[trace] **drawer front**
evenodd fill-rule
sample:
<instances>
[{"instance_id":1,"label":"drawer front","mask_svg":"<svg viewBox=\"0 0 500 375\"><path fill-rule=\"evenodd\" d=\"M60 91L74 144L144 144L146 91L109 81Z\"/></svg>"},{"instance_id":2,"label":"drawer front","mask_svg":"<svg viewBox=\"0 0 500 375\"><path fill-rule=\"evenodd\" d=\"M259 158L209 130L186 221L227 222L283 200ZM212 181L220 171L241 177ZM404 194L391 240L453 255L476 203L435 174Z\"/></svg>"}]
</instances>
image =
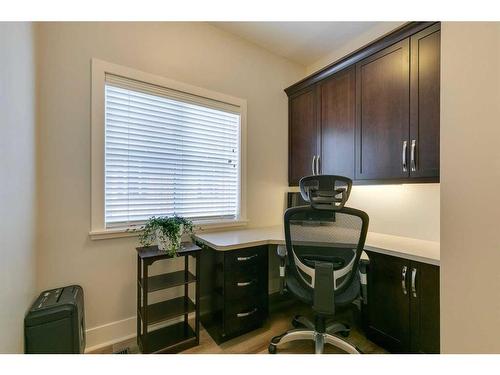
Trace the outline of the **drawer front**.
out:
<instances>
[{"instance_id":1,"label":"drawer front","mask_svg":"<svg viewBox=\"0 0 500 375\"><path fill-rule=\"evenodd\" d=\"M251 270L258 270L263 268L267 266L267 247L254 247L246 249L229 251L225 254L225 272L245 273Z\"/></svg>"},{"instance_id":2,"label":"drawer front","mask_svg":"<svg viewBox=\"0 0 500 375\"><path fill-rule=\"evenodd\" d=\"M250 303L246 302L236 303L226 309L224 322L225 328L225 334L229 336L236 334L241 334L261 326L267 316L267 306L261 298L259 299L253 299Z\"/></svg>"},{"instance_id":3,"label":"drawer front","mask_svg":"<svg viewBox=\"0 0 500 375\"><path fill-rule=\"evenodd\" d=\"M247 275L241 275L238 277L233 278L229 278L225 280L225 297L227 302L235 301L240 299L249 298L251 299L263 294L264 286L262 280L260 280L256 274L249 274Z\"/></svg>"}]
</instances>

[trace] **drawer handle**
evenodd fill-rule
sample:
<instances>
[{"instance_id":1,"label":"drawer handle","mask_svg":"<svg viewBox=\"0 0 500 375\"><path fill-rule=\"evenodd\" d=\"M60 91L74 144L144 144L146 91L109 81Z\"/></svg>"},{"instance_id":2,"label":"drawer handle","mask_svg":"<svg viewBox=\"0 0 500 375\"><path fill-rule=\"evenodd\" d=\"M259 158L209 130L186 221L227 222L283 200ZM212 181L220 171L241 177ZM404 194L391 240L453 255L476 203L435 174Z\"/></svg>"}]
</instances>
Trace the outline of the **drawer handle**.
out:
<instances>
[{"instance_id":1,"label":"drawer handle","mask_svg":"<svg viewBox=\"0 0 500 375\"><path fill-rule=\"evenodd\" d=\"M252 284L256 281L254 280L249 280L251 281L243 282L237 282L236 286L237 285L239 287L244 287Z\"/></svg>"},{"instance_id":2,"label":"drawer handle","mask_svg":"<svg viewBox=\"0 0 500 375\"><path fill-rule=\"evenodd\" d=\"M403 172L407 172L407 161L406 157L407 151L407 141L403 141L402 156L402 166Z\"/></svg>"},{"instance_id":3,"label":"drawer handle","mask_svg":"<svg viewBox=\"0 0 500 375\"><path fill-rule=\"evenodd\" d=\"M256 257L258 257L258 255L256 254L253 255L244 257L237 257L237 261L242 262L250 260Z\"/></svg>"},{"instance_id":4,"label":"drawer handle","mask_svg":"<svg viewBox=\"0 0 500 375\"><path fill-rule=\"evenodd\" d=\"M415 156L416 140L412 140L411 143L410 161L411 171L414 172L416 171L416 163Z\"/></svg>"},{"instance_id":5,"label":"drawer handle","mask_svg":"<svg viewBox=\"0 0 500 375\"><path fill-rule=\"evenodd\" d=\"M402 269L402 277L401 284L402 290L404 295L407 295L406 282L407 266L403 266Z\"/></svg>"},{"instance_id":6,"label":"drawer handle","mask_svg":"<svg viewBox=\"0 0 500 375\"><path fill-rule=\"evenodd\" d=\"M238 313L235 315L239 318L241 318L249 316L255 313L256 311L257 313L257 308L254 308L253 310L246 312L242 313Z\"/></svg>"},{"instance_id":7,"label":"drawer handle","mask_svg":"<svg viewBox=\"0 0 500 375\"><path fill-rule=\"evenodd\" d=\"M411 280L411 284L412 294L415 299L417 297L416 282L416 278L417 270L416 268L412 268Z\"/></svg>"}]
</instances>

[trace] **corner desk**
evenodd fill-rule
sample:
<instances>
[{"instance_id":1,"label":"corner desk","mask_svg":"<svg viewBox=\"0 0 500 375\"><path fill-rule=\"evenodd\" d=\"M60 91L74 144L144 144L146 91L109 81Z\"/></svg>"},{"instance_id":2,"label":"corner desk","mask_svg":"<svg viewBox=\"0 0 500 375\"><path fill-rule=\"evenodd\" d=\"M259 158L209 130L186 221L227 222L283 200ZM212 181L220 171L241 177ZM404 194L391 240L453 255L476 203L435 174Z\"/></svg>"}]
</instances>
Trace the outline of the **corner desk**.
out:
<instances>
[{"instance_id":1,"label":"corner desk","mask_svg":"<svg viewBox=\"0 0 500 375\"><path fill-rule=\"evenodd\" d=\"M392 352L431 353L439 352L439 278L440 244L436 242L369 232L362 258L371 262L368 268L368 300L365 329L370 339ZM261 326L269 314L269 294L278 291L271 286L272 276L278 269L276 246L285 244L283 226L266 227L199 233L195 235L196 242L202 246L201 320L203 325L218 344Z\"/></svg>"}]
</instances>

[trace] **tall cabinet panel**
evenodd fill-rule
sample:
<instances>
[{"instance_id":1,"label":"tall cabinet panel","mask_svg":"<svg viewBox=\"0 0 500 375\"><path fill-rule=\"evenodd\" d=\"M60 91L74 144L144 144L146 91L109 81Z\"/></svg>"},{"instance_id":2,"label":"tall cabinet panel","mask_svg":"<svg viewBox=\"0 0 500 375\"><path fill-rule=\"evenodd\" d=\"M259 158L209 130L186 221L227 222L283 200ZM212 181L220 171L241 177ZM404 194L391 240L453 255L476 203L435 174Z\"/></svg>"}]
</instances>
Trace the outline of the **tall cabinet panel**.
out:
<instances>
[{"instance_id":1,"label":"tall cabinet panel","mask_svg":"<svg viewBox=\"0 0 500 375\"><path fill-rule=\"evenodd\" d=\"M438 23L412 36L410 40L411 44L411 69L410 126L410 177L439 177L439 154L440 104L440 27Z\"/></svg>"},{"instance_id":2,"label":"tall cabinet panel","mask_svg":"<svg viewBox=\"0 0 500 375\"><path fill-rule=\"evenodd\" d=\"M355 106L355 70L353 66L335 74L320 85L321 105L320 130L321 128L321 154L319 172L323 174L332 174L346 176L354 179L354 164Z\"/></svg>"},{"instance_id":3,"label":"tall cabinet panel","mask_svg":"<svg viewBox=\"0 0 500 375\"><path fill-rule=\"evenodd\" d=\"M410 271L410 261L390 256L369 252L370 262L368 276L368 319L367 332L370 338L392 352L406 352L409 345L410 339L410 300L408 279Z\"/></svg>"},{"instance_id":4,"label":"tall cabinet panel","mask_svg":"<svg viewBox=\"0 0 500 375\"><path fill-rule=\"evenodd\" d=\"M311 175L316 167L316 159L319 153L318 137L317 108L317 92L315 86L306 91L289 98L289 186L298 185L299 180L304 176Z\"/></svg>"},{"instance_id":5,"label":"tall cabinet panel","mask_svg":"<svg viewBox=\"0 0 500 375\"><path fill-rule=\"evenodd\" d=\"M409 40L405 39L367 58L356 64L357 98L356 143L356 179L375 179L379 180L405 178L409 176L408 168L409 108Z\"/></svg>"},{"instance_id":6,"label":"tall cabinet panel","mask_svg":"<svg viewBox=\"0 0 500 375\"><path fill-rule=\"evenodd\" d=\"M410 278L411 282L411 339L410 350L414 353L422 353L435 354L440 352L440 294L439 267L422 263L412 262Z\"/></svg>"}]
</instances>

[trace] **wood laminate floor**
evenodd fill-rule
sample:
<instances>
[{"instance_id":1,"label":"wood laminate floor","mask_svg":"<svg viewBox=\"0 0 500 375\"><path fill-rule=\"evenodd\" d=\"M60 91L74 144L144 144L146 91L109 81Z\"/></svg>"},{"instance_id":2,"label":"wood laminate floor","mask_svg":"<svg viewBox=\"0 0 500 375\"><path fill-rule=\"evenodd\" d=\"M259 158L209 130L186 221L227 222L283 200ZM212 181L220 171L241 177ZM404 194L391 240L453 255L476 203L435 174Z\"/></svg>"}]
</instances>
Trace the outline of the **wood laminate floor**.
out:
<instances>
[{"instance_id":1,"label":"wood laminate floor","mask_svg":"<svg viewBox=\"0 0 500 375\"><path fill-rule=\"evenodd\" d=\"M311 310L308 306L298 303L293 303L272 311L269 318L263 327L218 345L214 341L201 324L200 333L200 345L181 352L181 354L267 354L269 343L272 337L283 333L287 330L292 328L291 321L294 315L300 314L311 317ZM359 328L354 324L349 311L340 313L337 320L349 323L352 328L351 333L347 340L358 347L365 354L386 353L386 351L370 341L365 337ZM314 354L314 342L300 341L285 344L278 349L278 353L301 354ZM128 348L130 353L132 354L139 353L135 338L112 346L106 347L91 353L94 354L110 354ZM325 353L343 353L342 351L329 345L325 345Z\"/></svg>"}]
</instances>

